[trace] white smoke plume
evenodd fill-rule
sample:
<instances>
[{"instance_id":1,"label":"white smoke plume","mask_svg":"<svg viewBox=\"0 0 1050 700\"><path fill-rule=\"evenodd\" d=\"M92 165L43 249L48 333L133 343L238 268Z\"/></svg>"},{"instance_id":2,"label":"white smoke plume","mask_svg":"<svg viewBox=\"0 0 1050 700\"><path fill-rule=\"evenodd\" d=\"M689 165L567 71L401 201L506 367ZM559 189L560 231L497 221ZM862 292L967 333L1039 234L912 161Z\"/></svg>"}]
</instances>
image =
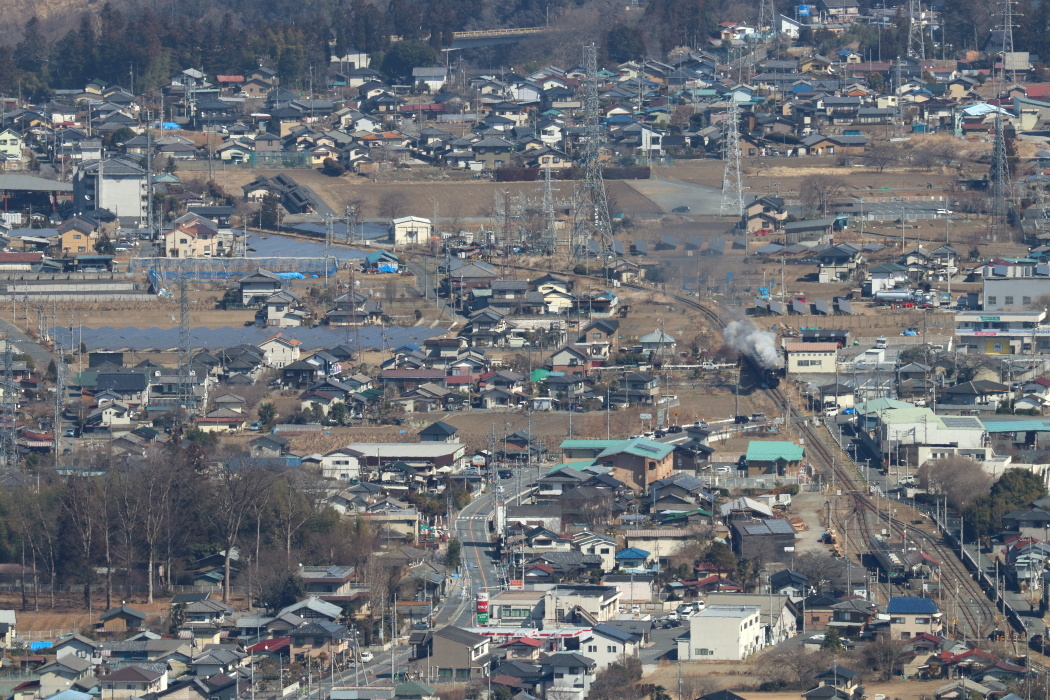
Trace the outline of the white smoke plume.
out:
<instances>
[{"instance_id":1,"label":"white smoke plume","mask_svg":"<svg viewBox=\"0 0 1050 700\"><path fill-rule=\"evenodd\" d=\"M749 321L745 320L736 320L729 323L723 330L723 336L726 344L741 353L749 356L765 369L774 369L780 366L780 357L776 345L776 335L769 331L760 330Z\"/></svg>"}]
</instances>

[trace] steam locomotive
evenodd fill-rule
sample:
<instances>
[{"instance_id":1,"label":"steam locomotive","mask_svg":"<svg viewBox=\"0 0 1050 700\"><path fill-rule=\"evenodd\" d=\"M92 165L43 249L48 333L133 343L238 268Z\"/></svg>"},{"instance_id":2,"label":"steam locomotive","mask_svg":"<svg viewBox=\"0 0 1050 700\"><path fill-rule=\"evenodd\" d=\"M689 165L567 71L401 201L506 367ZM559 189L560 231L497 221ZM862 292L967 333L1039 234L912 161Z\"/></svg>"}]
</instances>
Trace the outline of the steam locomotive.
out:
<instances>
[{"instance_id":1,"label":"steam locomotive","mask_svg":"<svg viewBox=\"0 0 1050 700\"><path fill-rule=\"evenodd\" d=\"M764 390L771 389L776 389L785 373L784 368L766 368L760 365L756 359L751 355L743 352L740 356L742 361L754 377L760 388Z\"/></svg>"}]
</instances>

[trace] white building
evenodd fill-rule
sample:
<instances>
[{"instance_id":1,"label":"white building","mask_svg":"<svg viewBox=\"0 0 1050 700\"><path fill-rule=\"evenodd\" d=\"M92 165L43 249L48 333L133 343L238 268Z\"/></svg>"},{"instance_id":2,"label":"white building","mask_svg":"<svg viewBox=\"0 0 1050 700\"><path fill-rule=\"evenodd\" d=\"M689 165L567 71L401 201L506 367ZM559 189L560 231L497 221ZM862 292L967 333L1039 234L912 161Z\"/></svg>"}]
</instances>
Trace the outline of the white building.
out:
<instances>
[{"instance_id":1,"label":"white building","mask_svg":"<svg viewBox=\"0 0 1050 700\"><path fill-rule=\"evenodd\" d=\"M677 639L679 660L743 660L764 647L765 627L761 622L760 606L710 605L690 619L689 633Z\"/></svg>"},{"instance_id":2,"label":"white building","mask_svg":"<svg viewBox=\"0 0 1050 700\"><path fill-rule=\"evenodd\" d=\"M421 245L427 243L432 234L433 226L429 219L411 216L392 219L390 230L390 239L394 246L405 245Z\"/></svg>"},{"instance_id":3,"label":"white building","mask_svg":"<svg viewBox=\"0 0 1050 700\"><path fill-rule=\"evenodd\" d=\"M1033 310L1037 304L1044 305L1040 300L1050 296L1050 276L1042 275L1028 277L988 277L983 280L983 311L1014 311Z\"/></svg>"},{"instance_id":4,"label":"white building","mask_svg":"<svg viewBox=\"0 0 1050 700\"><path fill-rule=\"evenodd\" d=\"M74 210L85 213L99 208L107 210L119 218L122 225L139 226L145 223L147 199L147 173L133 158L115 157L107 159L85 162L76 166L73 177Z\"/></svg>"},{"instance_id":5,"label":"white building","mask_svg":"<svg viewBox=\"0 0 1050 700\"><path fill-rule=\"evenodd\" d=\"M962 311L955 314L955 333L959 350L963 352L982 354L1027 354L1050 351L1050 327L1043 327L1047 310L1029 311Z\"/></svg>"},{"instance_id":6,"label":"white building","mask_svg":"<svg viewBox=\"0 0 1050 700\"><path fill-rule=\"evenodd\" d=\"M638 656L639 646L634 635L613 627L605 625L598 625L591 629L591 638L585 641L581 641L580 649L585 655L596 663L596 671L600 672L609 666L626 658Z\"/></svg>"},{"instance_id":7,"label":"white building","mask_svg":"<svg viewBox=\"0 0 1050 700\"><path fill-rule=\"evenodd\" d=\"M545 672L543 682L544 696L549 699L566 700L583 700L587 697L591 685L595 677L596 662L582 655L569 652L561 652L550 656L541 662L541 669Z\"/></svg>"}]
</instances>

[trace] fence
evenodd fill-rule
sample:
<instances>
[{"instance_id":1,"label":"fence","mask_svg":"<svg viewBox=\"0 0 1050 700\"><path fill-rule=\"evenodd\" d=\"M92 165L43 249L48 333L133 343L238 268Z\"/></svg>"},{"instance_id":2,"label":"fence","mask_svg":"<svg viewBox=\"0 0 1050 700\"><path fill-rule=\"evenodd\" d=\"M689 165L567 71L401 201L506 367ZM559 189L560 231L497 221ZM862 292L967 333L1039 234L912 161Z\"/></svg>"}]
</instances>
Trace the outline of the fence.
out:
<instances>
[{"instance_id":1,"label":"fence","mask_svg":"<svg viewBox=\"0 0 1050 700\"><path fill-rule=\"evenodd\" d=\"M165 281L177 280L184 275L187 280L200 281L224 281L236 277L248 275L260 268L277 273L297 273L305 275L335 275L338 271L338 262L332 258L286 257L254 257L250 258L200 258L188 259L166 258L133 258L129 263L128 272L145 268L151 284L155 290L163 286Z\"/></svg>"}]
</instances>

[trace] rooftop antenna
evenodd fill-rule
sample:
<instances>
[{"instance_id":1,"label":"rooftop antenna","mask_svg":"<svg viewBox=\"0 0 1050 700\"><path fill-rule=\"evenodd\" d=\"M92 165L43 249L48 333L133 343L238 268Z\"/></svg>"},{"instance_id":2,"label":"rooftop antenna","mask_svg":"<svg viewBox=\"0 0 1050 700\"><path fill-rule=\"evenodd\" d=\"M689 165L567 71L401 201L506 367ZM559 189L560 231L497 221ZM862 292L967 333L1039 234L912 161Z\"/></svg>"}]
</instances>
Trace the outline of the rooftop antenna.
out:
<instances>
[{"instance_id":1,"label":"rooftop antenna","mask_svg":"<svg viewBox=\"0 0 1050 700\"><path fill-rule=\"evenodd\" d=\"M725 134L723 154L725 163L725 167L722 186L722 195L720 207L720 215L742 217L744 212L743 188L742 179L742 155L739 143L740 138L739 129L739 114L738 105L731 93L731 100L727 117L728 122Z\"/></svg>"}]
</instances>

